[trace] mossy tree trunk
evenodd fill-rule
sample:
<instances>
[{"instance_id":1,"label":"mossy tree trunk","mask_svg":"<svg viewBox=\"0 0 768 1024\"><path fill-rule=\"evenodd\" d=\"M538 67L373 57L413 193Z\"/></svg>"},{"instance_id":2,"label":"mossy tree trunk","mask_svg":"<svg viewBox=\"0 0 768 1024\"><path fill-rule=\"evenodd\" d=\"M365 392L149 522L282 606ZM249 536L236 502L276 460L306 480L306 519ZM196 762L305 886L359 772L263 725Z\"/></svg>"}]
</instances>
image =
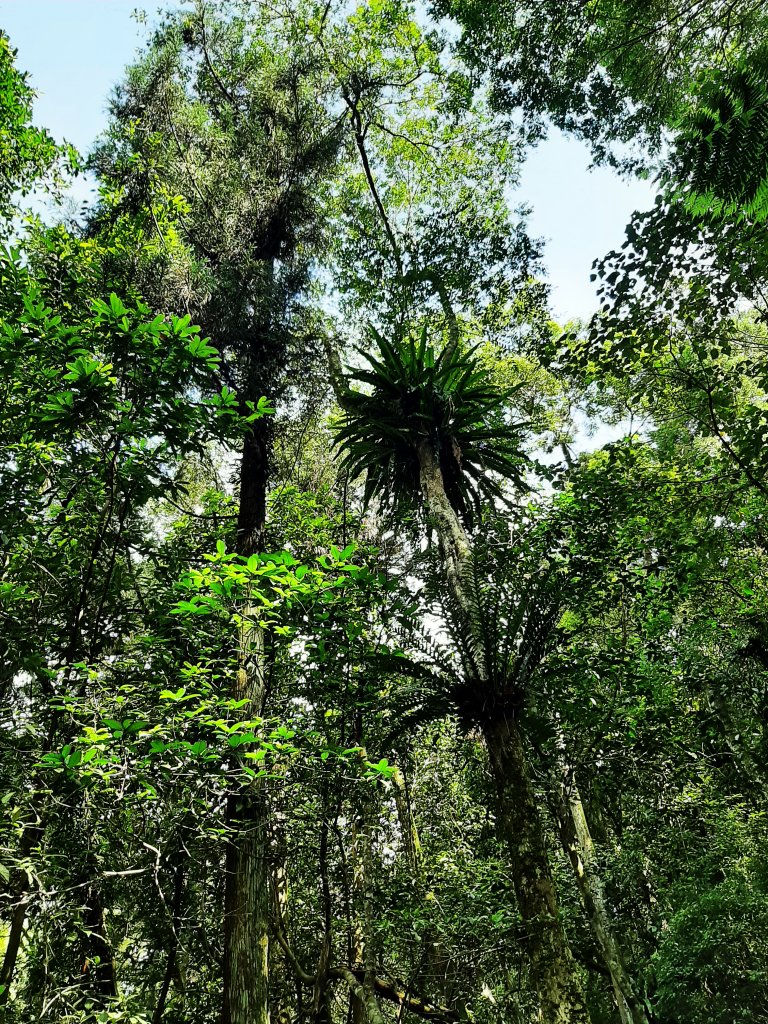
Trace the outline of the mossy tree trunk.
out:
<instances>
[{"instance_id":1,"label":"mossy tree trunk","mask_svg":"<svg viewBox=\"0 0 768 1024\"><path fill-rule=\"evenodd\" d=\"M501 717L484 725L483 732L497 795L497 817L499 830L510 855L511 875L521 917L526 930L526 943L530 964L530 977L539 999L541 1019L546 1024L588 1024L589 1016L584 999L579 971L574 961L560 916L558 898L550 866L544 830L531 781L523 738L514 717Z\"/></svg>"},{"instance_id":2,"label":"mossy tree trunk","mask_svg":"<svg viewBox=\"0 0 768 1024\"><path fill-rule=\"evenodd\" d=\"M248 788L229 797L227 809L227 823L231 833L225 861L224 939L222 1024L270 1024L269 985L269 922L268 803L262 780L255 780ZM237 551L246 557L259 551L266 517L266 496L268 473L268 432L264 421L257 421L244 443L240 476L240 502L237 529ZM264 635L258 621L258 609L244 608L239 647L239 664L231 695L236 701L248 699L247 711L255 717L262 714L266 697Z\"/></svg>"},{"instance_id":3,"label":"mossy tree trunk","mask_svg":"<svg viewBox=\"0 0 768 1024\"><path fill-rule=\"evenodd\" d=\"M571 863L582 902L604 962L610 975L622 1024L649 1024L649 1019L635 982L628 969L614 931L595 857L595 850L581 797L572 773L568 771L558 794L558 816L562 846Z\"/></svg>"}]
</instances>

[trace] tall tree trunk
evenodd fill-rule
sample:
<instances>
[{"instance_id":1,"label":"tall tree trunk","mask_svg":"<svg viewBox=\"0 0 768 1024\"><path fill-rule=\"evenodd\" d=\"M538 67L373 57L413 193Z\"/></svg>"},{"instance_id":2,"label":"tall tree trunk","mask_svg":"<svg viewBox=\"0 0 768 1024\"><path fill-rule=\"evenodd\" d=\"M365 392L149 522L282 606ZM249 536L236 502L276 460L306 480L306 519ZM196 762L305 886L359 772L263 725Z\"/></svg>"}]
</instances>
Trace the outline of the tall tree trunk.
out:
<instances>
[{"instance_id":1,"label":"tall tree trunk","mask_svg":"<svg viewBox=\"0 0 768 1024\"><path fill-rule=\"evenodd\" d=\"M544 1024L588 1024L589 1019L577 966L574 962L560 916L557 895L550 867L543 828L530 778L524 744L516 721L512 718L503 718L485 725L484 735L498 798L498 818L499 828L510 855L512 881L526 932L526 943L530 961L530 978L539 998L541 1019Z\"/></svg>"},{"instance_id":2,"label":"tall tree trunk","mask_svg":"<svg viewBox=\"0 0 768 1024\"><path fill-rule=\"evenodd\" d=\"M269 916L268 805L262 781L255 779L250 788L228 798L227 823L232 834L227 847L225 869L223 990L221 1024L269 1024ZM268 435L265 423L257 421L245 441L241 465L240 504L237 528L237 551L246 557L256 553L260 545L266 516L267 454ZM245 608L241 630L238 671L231 693L235 700L249 700L248 713L254 716L262 715L265 697L264 631L258 626L258 609Z\"/></svg>"},{"instance_id":3,"label":"tall tree trunk","mask_svg":"<svg viewBox=\"0 0 768 1024\"><path fill-rule=\"evenodd\" d=\"M613 930L595 857L594 846L578 788L571 772L567 772L558 795L558 813L561 842L571 864L584 908L611 979L622 1024L649 1024L648 1016L640 998L637 987L626 966L620 947Z\"/></svg>"},{"instance_id":4,"label":"tall tree trunk","mask_svg":"<svg viewBox=\"0 0 768 1024\"><path fill-rule=\"evenodd\" d=\"M584 998L579 972L573 958L560 917L558 901L549 863L544 832L531 783L523 741L516 720L502 711L483 722L483 731L497 792L499 829L509 850L511 872L520 912L527 929L527 941L532 983L537 993L542 1024L589 1024L589 1015ZM464 575L471 553L471 546L466 533L447 497L439 463L430 441L424 440L418 450L421 489L432 526L437 534L447 586L457 606L466 618L467 627L471 628L473 607L465 588ZM476 644L474 671L480 685L490 677L482 655L483 642Z\"/></svg>"},{"instance_id":5,"label":"tall tree trunk","mask_svg":"<svg viewBox=\"0 0 768 1024\"><path fill-rule=\"evenodd\" d=\"M269 999L268 876L266 830L266 804L259 793L254 792L239 799L231 797L229 807L229 827L237 832L229 843L226 860L225 905L225 950L223 974L223 1024L269 1024Z\"/></svg>"},{"instance_id":6,"label":"tall tree trunk","mask_svg":"<svg viewBox=\"0 0 768 1024\"><path fill-rule=\"evenodd\" d=\"M316 981L313 987L312 1018L315 1024L331 1024L332 1018L331 988L328 971L331 960L333 944L333 902L330 883L328 858L329 822L332 813L329 798L329 788L326 781L321 790L321 814L318 859L320 888L323 922L323 937L317 964ZM334 821L338 820L339 809L338 802L333 815Z\"/></svg>"}]
</instances>

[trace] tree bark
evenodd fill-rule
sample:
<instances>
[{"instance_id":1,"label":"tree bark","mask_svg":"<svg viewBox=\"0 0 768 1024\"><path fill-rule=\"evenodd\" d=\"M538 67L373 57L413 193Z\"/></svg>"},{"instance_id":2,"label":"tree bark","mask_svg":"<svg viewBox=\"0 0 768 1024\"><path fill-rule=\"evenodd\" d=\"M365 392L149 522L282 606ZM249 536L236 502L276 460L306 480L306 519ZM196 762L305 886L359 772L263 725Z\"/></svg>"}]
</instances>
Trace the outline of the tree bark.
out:
<instances>
[{"instance_id":1,"label":"tree bark","mask_svg":"<svg viewBox=\"0 0 768 1024\"><path fill-rule=\"evenodd\" d=\"M30 899L31 887L30 879L26 871L19 866L12 875L9 889L10 903L13 908L10 917L2 965L0 969L0 1007L6 1005L9 999L19 951L26 922L27 907ZM18 856L20 861L28 856L42 837L44 829L42 820L38 819L34 824L29 824L23 829Z\"/></svg>"},{"instance_id":2,"label":"tree bark","mask_svg":"<svg viewBox=\"0 0 768 1024\"><path fill-rule=\"evenodd\" d=\"M418 450L421 489L431 524L437 533L447 585L457 604L468 617L471 612L471 605L467 597L462 576L471 554L471 547L466 533L447 497L439 462L430 439L424 439L420 444ZM484 665L477 665L483 678L486 674Z\"/></svg>"},{"instance_id":3,"label":"tree bark","mask_svg":"<svg viewBox=\"0 0 768 1024\"><path fill-rule=\"evenodd\" d=\"M361 993L366 983L371 952L370 945L370 932L367 926L370 913L370 895L368 888L370 881L370 873L368 869L370 836L367 827L367 802L370 796L366 793L362 793L362 807L354 815L351 827L351 844L349 861L351 866L352 896L352 927L350 957L351 964L357 968L362 968L363 978L357 989L349 985L350 1007L350 1016L353 1024L362 1024L366 1013L366 997ZM374 1024L368 1013L369 1024Z\"/></svg>"},{"instance_id":4,"label":"tree bark","mask_svg":"<svg viewBox=\"0 0 768 1024\"><path fill-rule=\"evenodd\" d=\"M349 968L339 967L332 970L332 976L337 977L347 984L350 994L364 1009L368 1024L386 1024L372 987L360 982L354 973Z\"/></svg>"},{"instance_id":5,"label":"tree bark","mask_svg":"<svg viewBox=\"0 0 768 1024\"><path fill-rule=\"evenodd\" d=\"M373 990L376 995L426 1020L448 1024L455 1024L463 1017L450 1007L430 1002L418 993L408 991L402 983L385 977L375 976ZM337 977L348 982L350 974L362 985L365 972L360 969L352 969L333 967L329 973L331 977Z\"/></svg>"},{"instance_id":6,"label":"tree bark","mask_svg":"<svg viewBox=\"0 0 768 1024\"><path fill-rule=\"evenodd\" d=\"M627 968L619 945L614 933L595 859L594 846L578 788L573 778L566 777L558 795L558 812L560 836L563 848L570 861L584 908L611 979L622 1024L649 1024L649 1018L638 993L638 989Z\"/></svg>"},{"instance_id":7,"label":"tree bark","mask_svg":"<svg viewBox=\"0 0 768 1024\"><path fill-rule=\"evenodd\" d=\"M0 970L0 1006L5 1005L8 1001L22 936L26 920L27 901L20 892L11 917L2 966Z\"/></svg>"},{"instance_id":8,"label":"tree bark","mask_svg":"<svg viewBox=\"0 0 768 1024\"><path fill-rule=\"evenodd\" d=\"M237 832L229 844L226 857L225 910L225 950L223 976L223 1024L269 1024L269 994L268 883L265 803L258 793L250 793L240 799L232 797L229 804L229 826Z\"/></svg>"},{"instance_id":9,"label":"tree bark","mask_svg":"<svg viewBox=\"0 0 768 1024\"><path fill-rule=\"evenodd\" d=\"M107 931L104 916L104 906L98 882L94 881L87 887L84 919L85 931L88 941L88 955L83 966L83 983L93 995L106 1002L117 997L118 993L116 970L112 948Z\"/></svg>"},{"instance_id":10,"label":"tree bark","mask_svg":"<svg viewBox=\"0 0 768 1024\"><path fill-rule=\"evenodd\" d=\"M268 805L262 781L256 779L246 790L227 798L227 822L231 835L227 848L225 865L223 992L221 1024L269 1024L269 920ZM265 523L267 471L267 431L258 420L244 442L241 465L240 503L237 527L237 551L246 557L258 552ZM244 608L237 676L231 692L235 700L249 699L248 712L254 716L262 714L265 697L264 639L256 608Z\"/></svg>"},{"instance_id":11,"label":"tree bark","mask_svg":"<svg viewBox=\"0 0 768 1024\"><path fill-rule=\"evenodd\" d=\"M498 826L510 854L511 874L521 916L526 929L526 942L530 963L530 978L539 998L541 1021L545 1024L588 1024L589 1017L579 976L560 917L557 894L550 868L543 828L531 783L522 736L515 719L506 718L484 725L484 735L498 798Z\"/></svg>"}]
</instances>

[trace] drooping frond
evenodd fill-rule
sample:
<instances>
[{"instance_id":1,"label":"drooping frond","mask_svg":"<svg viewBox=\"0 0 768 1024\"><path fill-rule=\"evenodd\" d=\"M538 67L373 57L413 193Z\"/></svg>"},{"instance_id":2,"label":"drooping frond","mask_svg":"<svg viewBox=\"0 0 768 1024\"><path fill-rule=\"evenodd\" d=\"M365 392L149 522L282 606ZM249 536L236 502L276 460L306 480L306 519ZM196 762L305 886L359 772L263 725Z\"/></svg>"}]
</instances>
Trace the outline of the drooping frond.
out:
<instances>
[{"instance_id":1,"label":"drooping frond","mask_svg":"<svg viewBox=\"0 0 768 1024\"><path fill-rule=\"evenodd\" d=\"M702 83L694 103L681 122L677 145L676 173L686 183L685 202L693 214L702 217L736 217L762 221L768 218L768 48L762 48L744 57L732 68L709 75Z\"/></svg>"},{"instance_id":2,"label":"drooping frond","mask_svg":"<svg viewBox=\"0 0 768 1024\"><path fill-rule=\"evenodd\" d=\"M483 504L504 499L503 480L510 480L520 489L525 487L523 475L529 462L521 450L521 433L526 424L510 422L505 408L512 391L502 391L493 384L479 362L475 348L467 351L451 346L436 354L424 330L419 339L409 338L400 344L394 344L374 330L370 331L378 354L358 350L369 366L352 374L350 379L365 386L367 390L348 389L343 401L343 418L335 441L343 453L343 467L352 477L365 474L364 502L368 503L376 495L386 506L413 513L420 506L419 446L427 441L438 457L448 500L467 525L474 523Z\"/></svg>"},{"instance_id":3,"label":"drooping frond","mask_svg":"<svg viewBox=\"0 0 768 1024\"><path fill-rule=\"evenodd\" d=\"M440 597L450 635L457 647L464 667L463 680L454 693L454 701L462 718L477 721L503 713L518 711L548 650L560 613L560 603L551 578L546 571L522 572L523 559L511 557L509 551L477 546L463 569L463 588L471 603L470 615L456 603L452 595L442 590Z\"/></svg>"},{"instance_id":4,"label":"drooping frond","mask_svg":"<svg viewBox=\"0 0 768 1024\"><path fill-rule=\"evenodd\" d=\"M384 740L385 747L400 737L410 735L420 726L438 721L456 713L456 708L453 693L457 678L456 669L445 656L445 652L421 633L411 632L405 639L413 653L387 656L373 654L369 660L374 671L386 674L395 682L388 696L387 705L392 725Z\"/></svg>"}]
</instances>

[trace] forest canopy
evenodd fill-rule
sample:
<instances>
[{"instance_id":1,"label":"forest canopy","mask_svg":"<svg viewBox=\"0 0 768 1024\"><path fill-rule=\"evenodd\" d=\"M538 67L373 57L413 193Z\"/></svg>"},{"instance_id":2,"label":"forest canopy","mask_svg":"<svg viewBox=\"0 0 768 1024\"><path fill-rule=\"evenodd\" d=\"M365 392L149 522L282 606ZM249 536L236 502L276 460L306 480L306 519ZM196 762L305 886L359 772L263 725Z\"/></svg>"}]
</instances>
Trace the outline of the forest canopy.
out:
<instances>
[{"instance_id":1,"label":"forest canopy","mask_svg":"<svg viewBox=\"0 0 768 1024\"><path fill-rule=\"evenodd\" d=\"M406 0L190 0L147 23L145 43L110 96L108 128L82 155L33 121L33 88L9 37L0 32L0 1017L3 1024L728 1024L768 1020L768 12L753 0L677 2ZM617 174L654 176L656 202L632 216L622 246L594 263L600 306L590 319L554 322L542 240L533 236L520 172L531 149L555 128L578 137ZM95 199L75 215L61 201L74 175L96 182Z\"/></svg>"}]
</instances>

